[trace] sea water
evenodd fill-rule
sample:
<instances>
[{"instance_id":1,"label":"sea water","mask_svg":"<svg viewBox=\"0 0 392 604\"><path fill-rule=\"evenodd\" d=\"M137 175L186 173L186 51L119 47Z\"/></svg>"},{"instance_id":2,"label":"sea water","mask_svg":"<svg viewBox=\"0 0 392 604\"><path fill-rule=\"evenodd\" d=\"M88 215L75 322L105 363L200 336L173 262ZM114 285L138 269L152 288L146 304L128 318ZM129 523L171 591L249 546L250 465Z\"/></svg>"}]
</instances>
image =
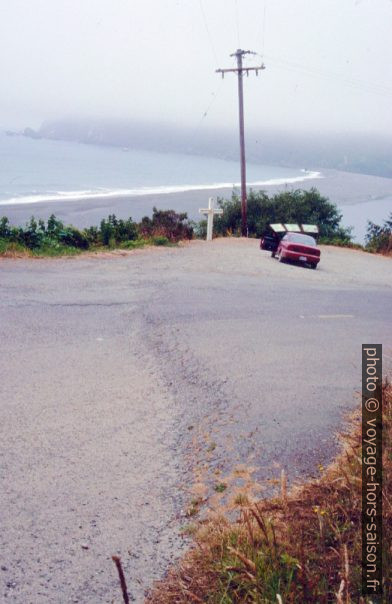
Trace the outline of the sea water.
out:
<instances>
[{"instance_id":1,"label":"sea water","mask_svg":"<svg viewBox=\"0 0 392 604\"><path fill-rule=\"evenodd\" d=\"M154 152L42 139L37 140L15 135L11 136L0 133L0 205L76 199L87 199L101 197L169 193L198 189L206 189L239 186L239 162L209 157ZM295 169L252 164L247 164L247 181L249 186L293 183L322 176L318 173Z\"/></svg>"},{"instance_id":2,"label":"sea water","mask_svg":"<svg viewBox=\"0 0 392 604\"><path fill-rule=\"evenodd\" d=\"M87 206L96 198L140 196L151 193L155 195L192 190L231 188L239 185L239 162L210 157L170 153L163 153L42 139L32 139L19 135L8 135L0 130L0 215L2 206L13 206L47 202L51 208L48 212L56 213L55 203L70 200L82 200ZM392 197L381 199L349 205L344 204L339 207L343 215L342 225L354 227L353 234L355 240L364 243L368 218L380 225L392 211ZM300 187L305 180L323 178L323 173L312 171L247 163L247 186L291 185ZM27 212L26 219L31 215Z\"/></svg>"},{"instance_id":3,"label":"sea water","mask_svg":"<svg viewBox=\"0 0 392 604\"><path fill-rule=\"evenodd\" d=\"M374 200L340 207L342 218L342 225L353 228L353 241L357 243L365 243L367 230L369 221L382 226L386 219L392 216L392 199L383 199L381 200Z\"/></svg>"}]
</instances>

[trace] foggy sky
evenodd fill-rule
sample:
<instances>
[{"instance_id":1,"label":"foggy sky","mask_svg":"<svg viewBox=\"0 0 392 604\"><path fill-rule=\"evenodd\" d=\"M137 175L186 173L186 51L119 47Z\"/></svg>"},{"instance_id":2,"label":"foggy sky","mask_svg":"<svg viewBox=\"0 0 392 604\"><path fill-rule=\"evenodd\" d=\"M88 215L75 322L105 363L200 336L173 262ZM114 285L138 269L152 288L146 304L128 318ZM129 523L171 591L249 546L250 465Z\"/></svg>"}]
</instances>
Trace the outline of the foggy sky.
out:
<instances>
[{"instance_id":1,"label":"foggy sky","mask_svg":"<svg viewBox=\"0 0 392 604\"><path fill-rule=\"evenodd\" d=\"M229 56L238 47L253 50L264 56L251 57L246 63L253 65L265 61L266 71L245 79L246 127L289 129L314 132L366 132L390 134L392 123L392 44L392 2L388 0L63 0L0 0L0 68L2 87L0 99L0 126L5 127L38 126L43 120L66 117L116 117L168 122L195 127L237 127L237 84L235 74L227 75L223 81L214 69L234 66L234 59Z\"/></svg>"}]
</instances>

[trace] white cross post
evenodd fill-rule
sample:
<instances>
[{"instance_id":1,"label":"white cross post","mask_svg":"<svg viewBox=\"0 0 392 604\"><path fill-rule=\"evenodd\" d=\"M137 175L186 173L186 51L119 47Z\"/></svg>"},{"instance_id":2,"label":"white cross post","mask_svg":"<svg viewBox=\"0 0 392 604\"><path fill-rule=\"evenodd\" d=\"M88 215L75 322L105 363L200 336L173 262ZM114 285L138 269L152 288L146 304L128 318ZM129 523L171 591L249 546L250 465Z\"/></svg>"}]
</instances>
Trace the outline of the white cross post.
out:
<instances>
[{"instance_id":1,"label":"white cross post","mask_svg":"<svg viewBox=\"0 0 392 604\"><path fill-rule=\"evenodd\" d=\"M215 209L214 206L215 199L213 197L209 197L208 209L199 209L199 213L207 215L207 233L206 240L211 242L213 233L213 223L214 215L221 215L224 211L221 209Z\"/></svg>"}]
</instances>

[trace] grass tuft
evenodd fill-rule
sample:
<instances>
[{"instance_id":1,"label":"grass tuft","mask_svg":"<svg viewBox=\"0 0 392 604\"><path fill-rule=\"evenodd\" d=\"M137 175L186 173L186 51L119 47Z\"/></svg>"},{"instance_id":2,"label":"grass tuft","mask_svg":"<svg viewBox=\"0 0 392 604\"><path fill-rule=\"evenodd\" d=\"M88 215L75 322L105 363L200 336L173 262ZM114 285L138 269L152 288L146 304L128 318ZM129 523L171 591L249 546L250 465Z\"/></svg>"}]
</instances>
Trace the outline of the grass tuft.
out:
<instances>
[{"instance_id":1,"label":"grass tuft","mask_svg":"<svg viewBox=\"0 0 392 604\"><path fill-rule=\"evenodd\" d=\"M222 493L227 489L227 485L224 483L218 483L214 486L214 490L218 493Z\"/></svg>"},{"instance_id":2,"label":"grass tuft","mask_svg":"<svg viewBox=\"0 0 392 604\"><path fill-rule=\"evenodd\" d=\"M194 533L195 545L165 579L157 584L147 598L148 604L186 604L190 602L201 602L212 604L270 604L319 603L370 604L371 600L361 597L361 427L357 417L352 420L351 432L343 436L343 450L330 467L320 469L321 476L290 492L286 491L286 476L283 472L280 478L280 496L241 507L237 521L231 522L225 517L217 516L200 521ZM383 498L384 526L383 545L384 591L383 602L392 602L392 510L391 449L392 417L392 386L385 384L383 412Z\"/></svg>"},{"instance_id":3,"label":"grass tuft","mask_svg":"<svg viewBox=\"0 0 392 604\"><path fill-rule=\"evenodd\" d=\"M0 256L7 258L23 258L32 256L31 250L20 244L15 242L10 242L0 239Z\"/></svg>"}]
</instances>

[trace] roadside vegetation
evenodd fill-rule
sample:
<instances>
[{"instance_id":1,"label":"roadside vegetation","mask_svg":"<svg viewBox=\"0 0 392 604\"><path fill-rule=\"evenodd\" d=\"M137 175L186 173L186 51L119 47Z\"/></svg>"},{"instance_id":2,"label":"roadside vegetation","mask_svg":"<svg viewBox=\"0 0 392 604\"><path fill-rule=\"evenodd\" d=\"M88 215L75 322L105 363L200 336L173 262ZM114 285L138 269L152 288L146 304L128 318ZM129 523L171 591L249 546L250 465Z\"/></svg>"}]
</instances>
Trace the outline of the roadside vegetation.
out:
<instances>
[{"instance_id":1,"label":"roadside vegetation","mask_svg":"<svg viewBox=\"0 0 392 604\"><path fill-rule=\"evenodd\" d=\"M280 496L251 503L245 498L237 498L238 520L233 522L223 517L215 516L199 522L198 527L193 529L194 546L162 582L158 583L147 599L148 604L186 604L193 602L216 604L289 604L305 603L370 604L372 598L361 598L361 429L358 416L352 419L350 432L342 437L342 451L333 464L325 470L320 466L320 477L311 481L287 494L285 476L282 475ZM392 602L392 508L392 465L391 446L392 424L392 386L385 384L383 416L383 503L384 525L383 543L384 595L381 602Z\"/></svg>"},{"instance_id":2,"label":"roadside vegetation","mask_svg":"<svg viewBox=\"0 0 392 604\"><path fill-rule=\"evenodd\" d=\"M87 250L95 251L119 248L124 249L132 249L149 245L172 245L184 240L189 240L195 237L206 238L206 221L194 222L189 220L186 213L178 213L173 210L159 210L154 207L152 217L145 217L139 222L134 222L132 218L120 219L111 214L98 225L80 230L64 223L52 215L47 222L33 218L24 226L12 226L7 217L0 218L0 256L44 256L75 255ZM342 216L336 205L321 195L317 189L313 188L308 191L298 190L284 191L270 196L263 191L257 192L249 191L247 208L249 237L262 238L270 223L285 223L318 224L320 231L319 243L357 248L372 252L392 254L392 215L380 226L369 221L365 247L352 242L351 228L344 228L341 224ZM218 205L223 211L222 215L216 217L214 223L214 232L216 236L241 236L241 200L235 191L230 200L218 198Z\"/></svg>"},{"instance_id":3,"label":"roadside vegetation","mask_svg":"<svg viewBox=\"0 0 392 604\"><path fill-rule=\"evenodd\" d=\"M382 225L378 225L370 221L368 223L366 238L366 249L369 251L386 254L392 254L392 212L389 217Z\"/></svg>"},{"instance_id":4,"label":"roadside vegetation","mask_svg":"<svg viewBox=\"0 0 392 604\"><path fill-rule=\"evenodd\" d=\"M47 222L33 218L23 227L12 226L6 217L0 218L0 255L7 256L47 256L74 255L88 250L95 251L119 248L124 249L133 249L149 245L171 245L193 237L193 228L185 213L180 214L170 210L161 211L154 208L152 217L144 217L139 224L130 219L119 219L114 215L109 215L107 219L103 219L99 226L94 226L81 230L71 226L66 226L52 214Z\"/></svg>"},{"instance_id":5,"label":"roadside vegetation","mask_svg":"<svg viewBox=\"0 0 392 604\"><path fill-rule=\"evenodd\" d=\"M352 229L343 227L341 223L342 215L335 204L331 202L316 189L312 187L309 191L299 190L279 192L271 196L262 191L249 193L247 207L248 231L249 237L261 238L265 233L270 223L318 224L320 231L319 244L339 246L386 254L392 254L392 215L380 226L369 221L366 237L365 246L352 241ZM223 210L223 214L214 220L214 232L221 236L239 236L241 232L241 199L234 191L230 200L218 198L218 206ZM195 228L197 235L205 237L206 231L206 221L201 221Z\"/></svg>"},{"instance_id":6,"label":"roadside vegetation","mask_svg":"<svg viewBox=\"0 0 392 604\"><path fill-rule=\"evenodd\" d=\"M250 191L248 196L247 207L248 233L250 237L261 238L265 233L270 223L294 223L317 224L320 229L320 235L326 240L336 239L340 241L348 243L351 239L350 229L343 228L340 224L342 216L335 204L331 203L327 198L322 196L317 189L313 188L309 191L295 190L280 192L270 196L262 191ZM230 200L218 199L218 206L223 209L223 214L215 219L214 224L215 233L222 236L229 235L239 235L241 231L241 199L234 191Z\"/></svg>"}]
</instances>

